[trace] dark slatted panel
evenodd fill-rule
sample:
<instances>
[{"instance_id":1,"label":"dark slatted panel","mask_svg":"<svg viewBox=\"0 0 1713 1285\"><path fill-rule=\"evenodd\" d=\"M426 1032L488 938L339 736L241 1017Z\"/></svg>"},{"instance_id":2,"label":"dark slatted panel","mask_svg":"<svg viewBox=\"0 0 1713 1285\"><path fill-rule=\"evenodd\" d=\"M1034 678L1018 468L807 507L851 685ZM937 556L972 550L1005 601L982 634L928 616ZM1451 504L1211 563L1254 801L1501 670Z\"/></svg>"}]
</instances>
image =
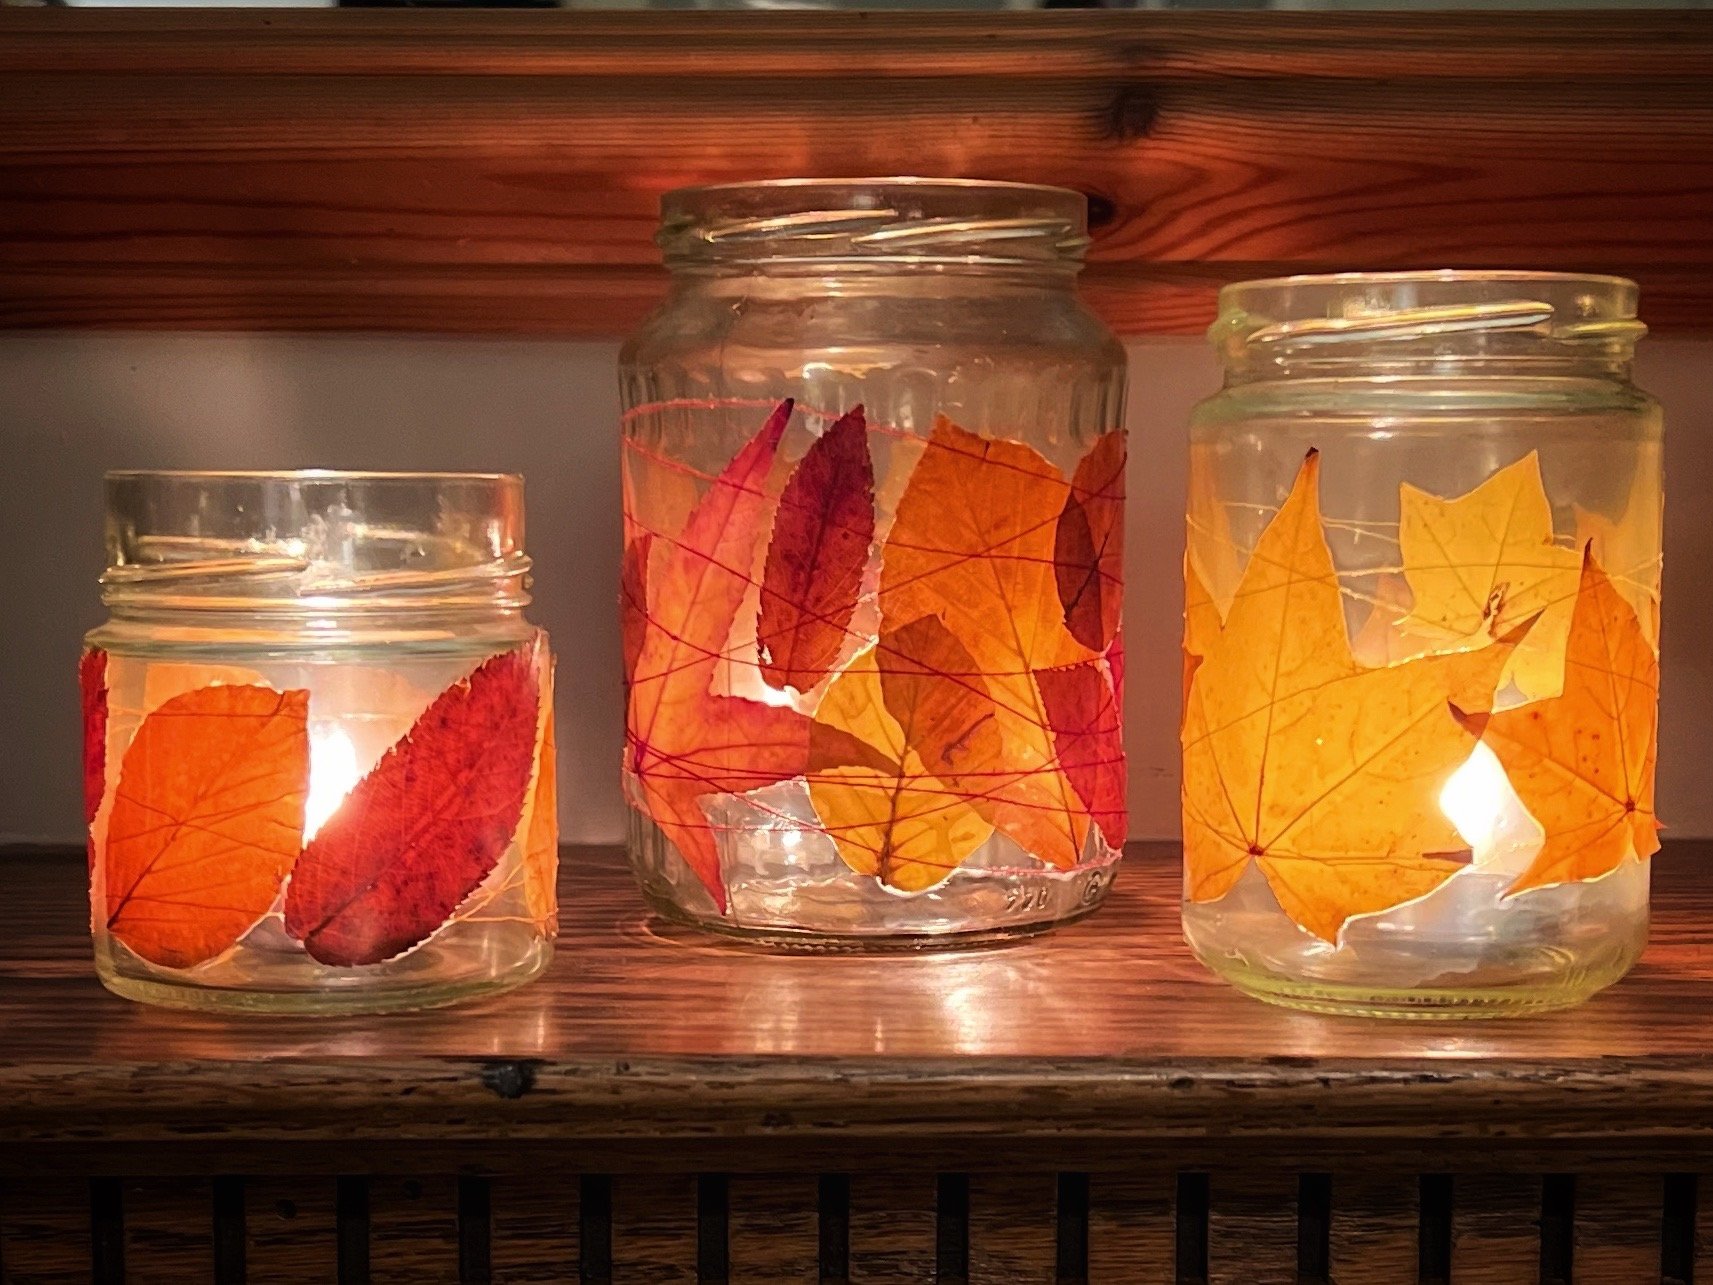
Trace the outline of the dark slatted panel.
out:
<instances>
[{"instance_id":1,"label":"dark slatted panel","mask_svg":"<svg viewBox=\"0 0 1713 1285\"><path fill-rule=\"evenodd\" d=\"M1571 1285L1574 1273L1576 1187L1574 1175L1553 1174L1543 1177L1541 1200L1539 1274L1541 1285Z\"/></svg>"},{"instance_id":2,"label":"dark slatted panel","mask_svg":"<svg viewBox=\"0 0 1713 1285\"><path fill-rule=\"evenodd\" d=\"M1330 1217L1329 1258L1330 1280L1342 1282L1408 1282L1418 1278L1418 1227L1420 1222L1419 1179L1409 1175L1376 1175L1347 1171L1334 1174L1330 1181Z\"/></svg>"},{"instance_id":3,"label":"dark slatted panel","mask_svg":"<svg viewBox=\"0 0 1713 1285\"><path fill-rule=\"evenodd\" d=\"M0 1192L0 1256L8 1285L89 1285L91 1278L91 1226L90 1189L87 1181L62 1179L46 1174L40 1178L9 1181Z\"/></svg>"},{"instance_id":4,"label":"dark slatted panel","mask_svg":"<svg viewBox=\"0 0 1713 1285\"><path fill-rule=\"evenodd\" d=\"M1658 1280L1662 1264L1664 1182L1659 1175L1580 1175L1576 1180L1575 1242L1573 1278L1580 1285L1603 1285L1607 1282Z\"/></svg>"},{"instance_id":5,"label":"dark slatted panel","mask_svg":"<svg viewBox=\"0 0 1713 1285\"><path fill-rule=\"evenodd\" d=\"M491 1183L484 1177L464 1176L457 1181L457 1199L458 1274L461 1285L489 1285L492 1280L492 1248Z\"/></svg>"},{"instance_id":6,"label":"dark slatted panel","mask_svg":"<svg viewBox=\"0 0 1713 1285\"><path fill-rule=\"evenodd\" d=\"M1056 1235L1056 1278L1060 1285L1081 1285L1088 1280L1089 1202L1089 1181L1087 1173L1067 1173L1059 1175L1057 1186Z\"/></svg>"},{"instance_id":7,"label":"dark slatted panel","mask_svg":"<svg viewBox=\"0 0 1713 1285\"><path fill-rule=\"evenodd\" d=\"M933 1176L912 1174L864 1174L851 1177L849 1224L850 1279L854 1285L915 1285L933 1279L936 1259L936 1184Z\"/></svg>"},{"instance_id":8,"label":"dark slatted panel","mask_svg":"<svg viewBox=\"0 0 1713 1285\"><path fill-rule=\"evenodd\" d=\"M125 1276L124 1189L120 1180L112 1178L96 1178L89 1185L89 1199L92 1285L121 1285Z\"/></svg>"},{"instance_id":9,"label":"dark slatted panel","mask_svg":"<svg viewBox=\"0 0 1713 1285\"><path fill-rule=\"evenodd\" d=\"M1419 1210L1417 1252L1419 1285L1449 1285L1451 1278L1455 1189L1453 1177L1447 1174L1432 1174L1421 1177L1418 1186Z\"/></svg>"},{"instance_id":10,"label":"dark slatted panel","mask_svg":"<svg viewBox=\"0 0 1713 1285\"><path fill-rule=\"evenodd\" d=\"M336 1183L336 1234L338 1285L368 1285L371 1279L370 1212L370 1184L366 1177L341 1177Z\"/></svg>"},{"instance_id":11,"label":"dark slatted panel","mask_svg":"<svg viewBox=\"0 0 1713 1285\"><path fill-rule=\"evenodd\" d=\"M144 1181L128 1181L123 1184L123 1211L125 1272L127 1281L193 1282L214 1280L213 1194L212 1183L204 1179L152 1179Z\"/></svg>"},{"instance_id":12,"label":"dark slatted panel","mask_svg":"<svg viewBox=\"0 0 1713 1285\"><path fill-rule=\"evenodd\" d=\"M1208 1229L1209 1285L1296 1285L1298 1258L1298 1178L1288 1175L1242 1172L1210 1175Z\"/></svg>"},{"instance_id":13,"label":"dark slatted panel","mask_svg":"<svg viewBox=\"0 0 1713 1285\"><path fill-rule=\"evenodd\" d=\"M935 1279L938 1285L966 1285L969 1280L969 1180L966 1174L941 1174L936 1182Z\"/></svg>"},{"instance_id":14,"label":"dark slatted panel","mask_svg":"<svg viewBox=\"0 0 1713 1285\"><path fill-rule=\"evenodd\" d=\"M1661 1269L1662 1285L1690 1285L1695 1276L1695 1263L1698 1238L1698 1180L1695 1174L1674 1173L1665 1176L1663 1186Z\"/></svg>"},{"instance_id":15,"label":"dark slatted panel","mask_svg":"<svg viewBox=\"0 0 1713 1285\"><path fill-rule=\"evenodd\" d=\"M579 1285L609 1285L613 1275L613 1185L610 1177L602 1175L585 1175L579 1183Z\"/></svg>"},{"instance_id":16,"label":"dark slatted panel","mask_svg":"<svg viewBox=\"0 0 1713 1285\"><path fill-rule=\"evenodd\" d=\"M245 1285L247 1278L247 1217L244 1180L234 1176L217 1177L213 1183L214 1285Z\"/></svg>"},{"instance_id":17,"label":"dark slatted panel","mask_svg":"<svg viewBox=\"0 0 1713 1285\"><path fill-rule=\"evenodd\" d=\"M525 1173L493 1179L491 1190L493 1279L501 1285L567 1285L578 1280L581 1212L579 1184L576 1180Z\"/></svg>"},{"instance_id":18,"label":"dark slatted panel","mask_svg":"<svg viewBox=\"0 0 1713 1285\"><path fill-rule=\"evenodd\" d=\"M1165 1285L1176 1280L1175 1177L1162 1174L1095 1174L1089 1176L1088 1259L1090 1285Z\"/></svg>"},{"instance_id":19,"label":"dark slatted panel","mask_svg":"<svg viewBox=\"0 0 1713 1285\"><path fill-rule=\"evenodd\" d=\"M1183 1173L1176 1177L1174 1209L1174 1255L1176 1278L1184 1285L1203 1285L1209 1279L1209 1222L1210 1182L1207 1174Z\"/></svg>"},{"instance_id":20,"label":"dark slatted panel","mask_svg":"<svg viewBox=\"0 0 1713 1285\"><path fill-rule=\"evenodd\" d=\"M973 1285L1053 1285L1056 1275L1058 1176L1053 1173L1031 1174L973 1174L968 1181L968 1209L969 1279Z\"/></svg>"},{"instance_id":21,"label":"dark slatted panel","mask_svg":"<svg viewBox=\"0 0 1713 1285\"><path fill-rule=\"evenodd\" d=\"M1542 1188L1540 1178L1523 1175L1459 1175L1454 1181L1452 1279L1459 1285L1514 1285L1537 1280L1540 1258L1539 1224Z\"/></svg>"},{"instance_id":22,"label":"dark slatted panel","mask_svg":"<svg viewBox=\"0 0 1713 1285\"><path fill-rule=\"evenodd\" d=\"M451 1285L459 1279L458 1182L450 1176L430 1177L372 1177L369 1182L370 1270L373 1285Z\"/></svg>"},{"instance_id":23,"label":"dark slatted panel","mask_svg":"<svg viewBox=\"0 0 1713 1285\"><path fill-rule=\"evenodd\" d=\"M247 1285L302 1285L306 1282L328 1282L337 1280L338 1259L336 1182L327 1178L250 1178L244 1182Z\"/></svg>"},{"instance_id":24,"label":"dark slatted panel","mask_svg":"<svg viewBox=\"0 0 1713 1285\"><path fill-rule=\"evenodd\" d=\"M692 1285L696 1282L699 1244L697 1180L691 1176L668 1176L618 1175L613 1180L612 1221L612 1278L616 1285Z\"/></svg>"},{"instance_id":25,"label":"dark slatted panel","mask_svg":"<svg viewBox=\"0 0 1713 1285\"><path fill-rule=\"evenodd\" d=\"M814 1175L734 1176L729 1181L729 1278L733 1285L816 1285L820 1278L819 1181Z\"/></svg>"}]
</instances>

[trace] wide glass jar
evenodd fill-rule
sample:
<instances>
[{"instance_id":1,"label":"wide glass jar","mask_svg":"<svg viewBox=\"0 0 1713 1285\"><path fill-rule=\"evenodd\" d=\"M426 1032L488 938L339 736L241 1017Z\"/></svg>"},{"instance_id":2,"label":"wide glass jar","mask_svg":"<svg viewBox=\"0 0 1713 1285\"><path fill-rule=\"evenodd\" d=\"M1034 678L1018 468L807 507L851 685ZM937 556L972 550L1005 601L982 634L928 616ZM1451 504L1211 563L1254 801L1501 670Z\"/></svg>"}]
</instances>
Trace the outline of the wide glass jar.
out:
<instances>
[{"instance_id":1,"label":"wide glass jar","mask_svg":"<svg viewBox=\"0 0 1713 1285\"><path fill-rule=\"evenodd\" d=\"M1185 937L1206 965L1254 995L1303 1008L1413 1016L1483 1015L1570 1005L1620 977L1637 958L1647 933L1649 857L1657 848L1654 795L1662 504L1660 407L1629 381L1633 347L1642 334L1634 284L1616 278L1488 272L1297 277L1228 287L1210 336L1225 362L1225 388L1194 411L1189 482L1184 721Z\"/></svg>"},{"instance_id":2,"label":"wide glass jar","mask_svg":"<svg viewBox=\"0 0 1713 1285\"><path fill-rule=\"evenodd\" d=\"M555 929L556 830L550 658L544 635L527 624L522 479L511 475L311 473L113 473L107 479L107 622L89 634L81 665L92 913L97 971L110 990L143 1001L198 1008L346 1011L432 1006L525 981L546 966Z\"/></svg>"},{"instance_id":3,"label":"wide glass jar","mask_svg":"<svg viewBox=\"0 0 1713 1285\"><path fill-rule=\"evenodd\" d=\"M673 274L672 294L623 350L625 547L623 581L628 704L624 781L634 811L629 852L647 899L665 915L783 942L907 944L1041 928L1092 909L1106 896L1124 837L1124 771L1120 730L1124 352L1073 291L1087 239L1084 197L1072 191L1001 183L887 179L764 183L684 190L666 196L660 241Z\"/></svg>"}]
</instances>

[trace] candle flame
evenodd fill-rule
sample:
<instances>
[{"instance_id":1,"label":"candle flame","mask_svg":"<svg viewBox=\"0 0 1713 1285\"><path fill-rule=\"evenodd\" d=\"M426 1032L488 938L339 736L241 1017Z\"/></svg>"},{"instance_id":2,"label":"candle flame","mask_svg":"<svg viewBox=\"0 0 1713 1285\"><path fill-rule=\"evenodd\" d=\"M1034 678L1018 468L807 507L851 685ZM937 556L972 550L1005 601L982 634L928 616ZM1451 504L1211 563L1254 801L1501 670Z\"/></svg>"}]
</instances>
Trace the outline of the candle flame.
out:
<instances>
[{"instance_id":1,"label":"candle flame","mask_svg":"<svg viewBox=\"0 0 1713 1285\"><path fill-rule=\"evenodd\" d=\"M1497 843L1511 795L1508 780L1497 757L1487 745L1478 741L1471 755L1447 779L1439 795L1439 807L1478 858Z\"/></svg>"},{"instance_id":2,"label":"candle flame","mask_svg":"<svg viewBox=\"0 0 1713 1285\"><path fill-rule=\"evenodd\" d=\"M337 725L314 727L310 733L311 753L309 786L305 807L304 842L308 843L331 816L336 812L346 796L362 777L355 747L345 731Z\"/></svg>"}]
</instances>

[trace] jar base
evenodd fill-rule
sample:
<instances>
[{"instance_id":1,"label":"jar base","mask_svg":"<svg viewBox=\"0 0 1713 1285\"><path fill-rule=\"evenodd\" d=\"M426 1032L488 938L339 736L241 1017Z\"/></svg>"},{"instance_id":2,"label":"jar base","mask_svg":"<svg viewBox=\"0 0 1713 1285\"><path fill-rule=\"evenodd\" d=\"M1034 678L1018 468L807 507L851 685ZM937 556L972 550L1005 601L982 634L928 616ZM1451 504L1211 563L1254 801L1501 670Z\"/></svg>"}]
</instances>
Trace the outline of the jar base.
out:
<instances>
[{"instance_id":1,"label":"jar base","mask_svg":"<svg viewBox=\"0 0 1713 1285\"><path fill-rule=\"evenodd\" d=\"M553 956L552 942L544 939L505 973L473 980L413 981L407 984L377 984L360 987L289 990L238 989L130 976L97 965L98 978L109 991L127 999L159 1007L201 1012L302 1015L350 1015L402 1012L446 1007L500 994L533 980L545 971Z\"/></svg>"}]
</instances>

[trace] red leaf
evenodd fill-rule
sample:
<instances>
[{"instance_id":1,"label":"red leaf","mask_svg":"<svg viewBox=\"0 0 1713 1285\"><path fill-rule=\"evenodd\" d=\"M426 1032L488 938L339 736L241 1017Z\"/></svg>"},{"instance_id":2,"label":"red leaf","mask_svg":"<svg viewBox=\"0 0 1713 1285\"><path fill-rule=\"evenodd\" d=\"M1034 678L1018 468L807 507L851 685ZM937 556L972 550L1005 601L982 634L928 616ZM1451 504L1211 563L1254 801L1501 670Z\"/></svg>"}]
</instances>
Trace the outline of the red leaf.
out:
<instances>
[{"instance_id":1,"label":"red leaf","mask_svg":"<svg viewBox=\"0 0 1713 1285\"><path fill-rule=\"evenodd\" d=\"M653 533L644 532L626 544L622 558L620 610L624 672L627 679L633 674L643 649L647 630L647 584L648 562L653 542Z\"/></svg>"},{"instance_id":2,"label":"red leaf","mask_svg":"<svg viewBox=\"0 0 1713 1285\"><path fill-rule=\"evenodd\" d=\"M83 725L83 779L86 827L86 848L89 870L93 872L96 854L92 827L105 793L105 759L108 712L108 692L106 684L107 653L101 648L91 648L84 651L80 660L79 672Z\"/></svg>"},{"instance_id":3,"label":"red leaf","mask_svg":"<svg viewBox=\"0 0 1713 1285\"><path fill-rule=\"evenodd\" d=\"M534 762L540 679L533 662L533 645L495 656L442 694L351 792L306 848L290 875L285 906L285 926L318 961L343 966L375 964L398 955L432 934L492 871L517 831Z\"/></svg>"},{"instance_id":4,"label":"red leaf","mask_svg":"<svg viewBox=\"0 0 1713 1285\"><path fill-rule=\"evenodd\" d=\"M860 404L835 422L810 446L781 494L761 587L758 639L763 674L772 686L807 692L820 683L845 647L874 533L874 480L863 411Z\"/></svg>"},{"instance_id":5,"label":"red leaf","mask_svg":"<svg viewBox=\"0 0 1713 1285\"><path fill-rule=\"evenodd\" d=\"M1055 564L1057 587L1069 630L1080 643L1100 652L1109 645L1119 628L1122 591L1122 558L1125 481L1125 436L1119 431L1101 437L1078 464L1055 534Z\"/></svg>"},{"instance_id":6,"label":"red leaf","mask_svg":"<svg viewBox=\"0 0 1713 1285\"><path fill-rule=\"evenodd\" d=\"M1127 834L1125 759L1122 742L1121 712L1113 689L1097 660L1037 671L1035 675L1048 714L1060 763L1111 847L1121 847Z\"/></svg>"}]
</instances>

